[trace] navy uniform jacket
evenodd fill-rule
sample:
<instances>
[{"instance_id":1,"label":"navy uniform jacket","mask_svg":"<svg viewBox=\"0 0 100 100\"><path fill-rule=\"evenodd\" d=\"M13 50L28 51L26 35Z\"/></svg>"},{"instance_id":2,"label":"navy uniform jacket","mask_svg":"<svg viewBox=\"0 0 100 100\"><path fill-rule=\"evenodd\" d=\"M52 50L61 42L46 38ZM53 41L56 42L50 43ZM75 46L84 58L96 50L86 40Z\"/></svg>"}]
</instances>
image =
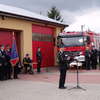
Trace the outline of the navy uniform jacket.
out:
<instances>
[{"instance_id":1,"label":"navy uniform jacket","mask_svg":"<svg viewBox=\"0 0 100 100\"><path fill-rule=\"evenodd\" d=\"M66 57L64 52L58 52L58 57L60 68L61 69L67 69L67 62Z\"/></svg>"},{"instance_id":2,"label":"navy uniform jacket","mask_svg":"<svg viewBox=\"0 0 100 100\"><path fill-rule=\"evenodd\" d=\"M6 64L6 52L1 50L0 51L0 56L2 59L4 67Z\"/></svg>"},{"instance_id":3,"label":"navy uniform jacket","mask_svg":"<svg viewBox=\"0 0 100 100\"><path fill-rule=\"evenodd\" d=\"M97 64L97 50L95 49L91 51L91 59L93 63Z\"/></svg>"},{"instance_id":4,"label":"navy uniform jacket","mask_svg":"<svg viewBox=\"0 0 100 100\"><path fill-rule=\"evenodd\" d=\"M1 56L0 54L0 68L1 70L3 66L4 68L4 60Z\"/></svg>"},{"instance_id":5,"label":"navy uniform jacket","mask_svg":"<svg viewBox=\"0 0 100 100\"><path fill-rule=\"evenodd\" d=\"M90 57L91 55L89 50L86 50L85 53L85 58L86 60L90 60Z\"/></svg>"},{"instance_id":6,"label":"navy uniform jacket","mask_svg":"<svg viewBox=\"0 0 100 100\"><path fill-rule=\"evenodd\" d=\"M36 54L37 62L41 62L42 58L42 53L38 51Z\"/></svg>"},{"instance_id":7,"label":"navy uniform jacket","mask_svg":"<svg viewBox=\"0 0 100 100\"><path fill-rule=\"evenodd\" d=\"M23 64L28 64L32 63L32 60L29 58L24 57L23 62Z\"/></svg>"}]
</instances>

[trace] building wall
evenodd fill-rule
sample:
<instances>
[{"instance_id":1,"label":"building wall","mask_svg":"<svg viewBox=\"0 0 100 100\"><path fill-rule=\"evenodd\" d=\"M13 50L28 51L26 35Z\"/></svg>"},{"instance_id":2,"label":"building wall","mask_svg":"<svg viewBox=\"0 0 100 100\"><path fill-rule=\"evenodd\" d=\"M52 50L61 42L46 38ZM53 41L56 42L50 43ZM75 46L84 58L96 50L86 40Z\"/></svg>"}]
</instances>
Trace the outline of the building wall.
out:
<instances>
[{"instance_id":1,"label":"building wall","mask_svg":"<svg viewBox=\"0 0 100 100\"><path fill-rule=\"evenodd\" d=\"M54 34L55 40L55 41L54 53L55 65L57 65L57 55L56 57L57 53L57 38L56 38L61 31L63 29L59 27L56 27L55 32L55 36Z\"/></svg>"},{"instance_id":2,"label":"building wall","mask_svg":"<svg viewBox=\"0 0 100 100\"><path fill-rule=\"evenodd\" d=\"M21 60L25 54L28 53L31 55L32 58L32 23L28 21L11 18L7 18L7 16L3 21L0 17L0 28L17 30L23 31L21 33Z\"/></svg>"},{"instance_id":3,"label":"building wall","mask_svg":"<svg viewBox=\"0 0 100 100\"><path fill-rule=\"evenodd\" d=\"M0 20L0 28L4 29L17 30L22 32L20 33L21 39L21 43L20 41L21 45L20 44L21 48L21 60L22 60L25 54L28 53L29 53L32 58L32 24L46 25L44 24L36 23L29 21L19 19L13 18L11 18L5 17L4 21L1 17ZM56 37L59 32L61 32L62 28L60 27L50 25L50 27L53 27L55 29L54 34L55 39L56 40ZM56 45L54 47L54 52L55 66L56 64L56 56L57 50ZM55 44L56 44L56 41L55 40Z\"/></svg>"}]
</instances>

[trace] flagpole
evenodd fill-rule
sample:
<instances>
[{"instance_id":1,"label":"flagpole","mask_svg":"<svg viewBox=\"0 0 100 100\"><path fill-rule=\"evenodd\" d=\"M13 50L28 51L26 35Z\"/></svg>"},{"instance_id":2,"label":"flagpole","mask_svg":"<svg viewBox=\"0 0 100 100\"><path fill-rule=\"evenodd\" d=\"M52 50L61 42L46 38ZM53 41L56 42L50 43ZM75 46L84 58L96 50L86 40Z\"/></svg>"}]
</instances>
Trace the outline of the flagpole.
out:
<instances>
[{"instance_id":1,"label":"flagpole","mask_svg":"<svg viewBox=\"0 0 100 100\"><path fill-rule=\"evenodd\" d=\"M14 64L12 62L12 74L14 80ZM14 38L14 32L12 32L12 44L13 46Z\"/></svg>"}]
</instances>

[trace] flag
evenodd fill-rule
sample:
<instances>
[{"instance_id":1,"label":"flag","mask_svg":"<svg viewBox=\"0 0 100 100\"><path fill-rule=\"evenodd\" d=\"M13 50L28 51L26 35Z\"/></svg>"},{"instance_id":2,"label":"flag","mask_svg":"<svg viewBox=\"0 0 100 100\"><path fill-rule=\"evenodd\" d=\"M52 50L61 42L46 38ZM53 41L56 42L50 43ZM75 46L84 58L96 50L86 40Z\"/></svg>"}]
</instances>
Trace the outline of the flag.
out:
<instances>
[{"instance_id":1,"label":"flag","mask_svg":"<svg viewBox=\"0 0 100 100\"><path fill-rule=\"evenodd\" d=\"M11 51L11 62L14 66L19 60L18 51L17 50L16 41L13 33L13 38Z\"/></svg>"}]
</instances>

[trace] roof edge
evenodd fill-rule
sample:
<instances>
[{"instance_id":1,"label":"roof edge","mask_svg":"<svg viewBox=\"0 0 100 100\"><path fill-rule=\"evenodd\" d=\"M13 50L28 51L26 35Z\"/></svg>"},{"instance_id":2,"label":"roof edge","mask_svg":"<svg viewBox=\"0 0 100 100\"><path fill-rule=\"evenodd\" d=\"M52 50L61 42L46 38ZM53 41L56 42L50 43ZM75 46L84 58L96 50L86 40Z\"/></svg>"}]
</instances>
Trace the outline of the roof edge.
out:
<instances>
[{"instance_id":1,"label":"roof edge","mask_svg":"<svg viewBox=\"0 0 100 100\"><path fill-rule=\"evenodd\" d=\"M64 28L70 26L62 23L58 23L49 21L36 18L34 18L26 16L15 14L7 12L0 11L0 15L3 16L11 17L16 18L22 19L30 21L38 22L42 23L45 22L43 23L53 25L57 26L64 27Z\"/></svg>"}]
</instances>

